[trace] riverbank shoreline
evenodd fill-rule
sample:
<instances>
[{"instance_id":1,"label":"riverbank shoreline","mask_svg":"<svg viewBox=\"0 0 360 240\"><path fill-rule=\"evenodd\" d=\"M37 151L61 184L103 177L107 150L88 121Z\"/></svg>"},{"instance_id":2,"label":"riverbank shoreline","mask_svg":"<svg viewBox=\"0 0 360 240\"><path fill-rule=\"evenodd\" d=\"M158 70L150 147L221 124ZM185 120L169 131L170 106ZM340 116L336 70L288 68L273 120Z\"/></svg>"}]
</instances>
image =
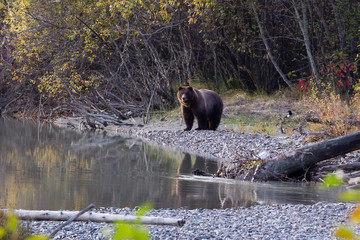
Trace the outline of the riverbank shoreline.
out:
<instances>
[{"instance_id":1,"label":"riverbank shoreline","mask_svg":"<svg viewBox=\"0 0 360 240\"><path fill-rule=\"evenodd\" d=\"M291 204L254 205L247 208L243 207L227 209L194 209L190 210L185 207L176 209L153 209L148 216L179 218L186 220L184 227L162 226L149 226L151 238L156 239L334 239L334 230L341 224L346 223L348 214L354 209L355 205L351 203L326 203L320 202L312 205ZM305 137L297 135L271 136L230 131L223 126L217 131L193 131L183 132L181 128L183 124L181 120L171 119L167 121L158 121L141 127L138 120L130 120L134 125L130 127L126 125L124 126L110 125L98 131L110 137L120 135L132 137L178 151L184 151L215 159L221 162L231 163L240 150L245 149L252 151L256 154L266 151L272 156L296 148L303 146ZM113 229L111 224L87 223L74 223L59 233L55 239L73 239L72 234L79 236L78 229L82 229L80 233L82 239L108 239ZM69 127L81 131L85 130L81 127L85 120L81 118L55 120L55 125L62 127ZM31 224L35 232L50 233L53 222L49 225L42 222L35 222ZM100 208L95 210L108 213L134 214L134 210L114 208Z\"/></svg>"},{"instance_id":2,"label":"riverbank shoreline","mask_svg":"<svg viewBox=\"0 0 360 240\"><path fill-rule=\"evenodd\" d=\"M348 214L354 209L355 204L345 203L317 203L312 205L274 204L276 205L258 205L247 208L243 207L227 209L194 209L190 210L186 208L172 209L154 209L147 215L155 217L161 217L183 219L185 220L185 225L181 227L176 226L156 225L147 225L152 239L290 239L303 239L320 240L335 239L334 234L335 229L340 225L346 223ZM112 224L88 222L74 222L63 228L53 239L111 239L112 234L114 229ZM32 221L30 225L34 233L49 234L62 223L56 222ZM111 214L134 215L135 210L131 209L113 208L99 208L91 211Z\"/></svg>"},{"instance_id":3,"label":"riverbank shoreline","mask_svg":"<svg viewBox=\"0 0 360 240\"><path fill-rule=\"evenodd\" d=\"M248 208L244 207L227 209L187 209L186 207L175 209L154 209L147 216L181 218L187 221L183 227L160 226L149 226L151 239L334 239L333 232L339 224L345 223L348 213L354 208L355 204L341 203L318 203L313 205L291 204L253 205ZM222 124L218 131L182 131L183 123L180 118L172 118L164 121L154 121L149 124L142 126L140 119L128 120L125 124L133 124L132 126L126 125L119 126L111 124L102 129L94 130L109 137L121 135L135 138L178 151L183 151L215 159L224 162L231 163L240 151L244 149L252 151L256 154L266 151L272 156L304 145L304 136L296 135L282 135L272 136L261 134L253 134L230 130L226 124ZM113 228L111 224L84 222L74 222L59 232L54 239L109 239ZM61 118L53 122L57 127L68 128L78 131L90 131L84 128L85 118ZM50 233L61 223L57 222L34 221L30 223L34 233ZM134 214L134 210L118 208L103 208L99 206L94 211L109 213Z\"/></svg>"},{"instance_id":4,"label":"riverbank shoreline","mask_svg":"<svg viewBox=\"0 0 360 240\"><path fill-rule=\"evenodd\" d=\"M145 141L149 143L179 151L183 151L191 154L198 155L216 160L220 162L229 163L233 162L240 151L248 150L254 154L258 154L262 152L266 151L270 156L285 152L291 149L303 146L306 136L295 135L291 136L290 135L274 136L259 134L260 133L253 134L230 130L228 125L223 124L218 131L213 131L205 130L199 131L195 130L183 131L183 122L177 119L165 121L154 121L146 125L141 125L139 119L129 120L122 125L116 125L112 124L95 130L95 132L104 133L110 137L121 135L134 138ZM70 128L79 131L91 131L83 126L86 121L83 117L72 118L64 117L55 120L53 124L62 128Z\"/></svg>"},{"instance_id":5,"label":"riverbank shoreline","mask_svg":"<svg viewBox=\"0 0 360 240\"><path fill-rule=\"evenodd\" d=\"M269 135L258 133L248 133L244 131L235 131L232 125L224 123L221 124L218 130L214 131L204 130L199 131L195 130L183 131L184 124L181 118L174 117L158 120L154 120L145 125L141 124L141 119L130 119L126 121L121 125L110 124L105 127L99 124L96 130L86 127L87 122L85 118L80 117L72 118L64 117L55 120L53 123L57 126L63 128L69 128L79 131L93 131L104 134L111 137L119 135L138 139L153 145L160 146L169 150L185 152L217 161L223 166L221 172L226 172L220 176L241 179L234 173L238 168L240 161L257 161L260 159L271 159L280 155L310 144L307 134L294 133L290 135L284 134ZM357 162L360 156L359 150L355 152L322 161L306 171L306 173L298 178L290 179L288 181L311 181L320 182L327 172L321 171L321 166L326 166Z\"/></svg>"},{"instance_id":6,"label":"riverbank shoreline","mask_svg":"<svg viewBox=\"0 0 360 240\"><path fill-rule=\"evenodd\" d=\"M154 209L148 216L179 218L186 220L184 227L158 226L149 226L152 239L281 239L333 239L333 231L339 223L344 223L348 213L353 208L355 204L333 203L318 203L313 205L293 204L278 204L266 205L259 201L260 205L246 205L250 207L235 207L227 209L203 209L199 208L191 209L184 204L180 208L172 209ZM143 127L137 126L130 127L124 126L110 125L99 131L99 135L88 134L92 137L100 136L105 138L113 136L116 138L125 131L131 132L126 136L138 137L140 139L147 139L152 143L161 143L164 147L178 150L180 146L185 149L198 153L207 154L221 161L227 161L242 148L251 149L253 152L267 150L274 154L303 144L299 138L292 136L269 136L261 134L253 134L231 131L221 128L217 131L193 131L185 132L181 131L183 124L181 120L171 120L170 125L165 121L158 122L158 128L152 127L153 123L147 125ZM55 239L108 239L111 234L112 224L85 222L76 222L67 226L56 235ZM58 222L30 222L34 233L50 233L62 223ZM98 205L94 212L134 214L134 210ZM83 118L77 118L77 122L65 122L64 127L74 128L73 124L78 126L77 130L81 130ZM226 199L227 203L239 200L235 197ZM312 225L303 219L311 219ZM70 131L61 131L65 134ZM313 225L316 229L312 230ZM234 206L230 204L226 206Z\"/></svg>"}]
</instances>

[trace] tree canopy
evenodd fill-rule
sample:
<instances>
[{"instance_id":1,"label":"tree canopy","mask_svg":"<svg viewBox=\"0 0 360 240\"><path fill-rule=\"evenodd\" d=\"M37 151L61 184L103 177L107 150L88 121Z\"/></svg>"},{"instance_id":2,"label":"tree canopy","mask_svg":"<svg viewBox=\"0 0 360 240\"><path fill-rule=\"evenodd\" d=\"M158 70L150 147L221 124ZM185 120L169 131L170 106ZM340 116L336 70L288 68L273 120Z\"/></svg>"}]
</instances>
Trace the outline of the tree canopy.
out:
<instances>
[{"instance_id":1,"label":"tree canopy","mask_svg":"<svg viewBox=\"0 0 360 240\"><path fill-rule=\"evenodd\" d=\"M328 85L340 93L349 93L358 78L356 57L359 52L360 3L355 0L326 1L304 0L297 1L205 0L101 0L95 1L73 0L7 0L0 3L2 46L0 68L0 108L4 108L14 99L20 99L35 106L47 106L47 113L55 111L106 112L121 118L143 114L151 108L164 108L175 103L175 92L178 86L199 82L216 89L226 89L239 88L245 91L260 91L271 92L277 89L303 87L304 82L312 84L321 90L321 86Z\"/></svg>"}]
</instances>

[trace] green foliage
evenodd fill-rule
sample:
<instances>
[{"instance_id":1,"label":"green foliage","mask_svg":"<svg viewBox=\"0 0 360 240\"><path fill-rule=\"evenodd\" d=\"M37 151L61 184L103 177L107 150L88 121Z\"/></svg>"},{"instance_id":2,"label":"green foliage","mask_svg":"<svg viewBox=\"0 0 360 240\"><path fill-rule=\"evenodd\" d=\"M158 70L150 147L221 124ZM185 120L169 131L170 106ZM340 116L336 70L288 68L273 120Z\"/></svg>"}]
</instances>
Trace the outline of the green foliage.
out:
<instances>
[{"instance_id":1,"label":"green foliage","mask_svg":"<svg viewBox=\"0 0 360 240\"><path fill-rule=\"evenodd\" d=\"M123 240L127 239L140 240L145 240L150 239L150 237L148 229L139 225L141 224L140 220L140 217L144 216L153 208L151 203L146 203L141 206L138 210L136 214L137 218L138 216L138 220L135 224L135 225L125 222L120 222L116 223L115 228L115 232L113 238L115 240Z\"/></svg>"},{"instance_id":2,"label":"green foliage","mask_svg":"<svg viewBox=\"0 0 360 240\"><path fill-rule=\"evenodd\" d=\"M18 218L13 214L11 213L6 216L6 221L1 225L3 225L0 229L0 239L2 239L10 237L10 238L14 236L14 237L18 235L17 231L18 227Z\"/></svg>"},{"instance_id":3,"label":"green foliage","mask_svg":"<svg viewBox=\"0 0 360 240\"><path fill-rule=\"evenodd\" d=\"M353 227L360 224L360 208L358 205L348 216L349 223L341 225L335 230L335 237L342 239L353 240L360 239L360 235L355 233ZM325 187L341 186L345 183L342 172L336 172L338 173L333 173L326 176L323 183ZM360 190L349 190L340 194L340 199L344 201L356 202L360 203Z\"/></svg>"},{"instance_id":4,"label":"green foliage","mask_svg":"<svg viewBox=\"0 0 360 240\"><path fill-rule=\"evenodd\" d=\"M43 240L48 239L48 236L44 235L30 235L29 237L29 233L23 228L19 225L19 221L18 217L11 212L9 212L6 216L2 215L0 217L0 240L3 239L7 239L18 240L22 239L31 240Z\"/></svg>"},{"instance_id":5,"label":"green foliage","mask_svg":"<svg viewBox=\"0 0 360 240\"><path fill-rule=\"evenodd\" d=\"M344 184L344 181L342 172L338 172L336 173L330 174L325 177L324 180L323 184L325 187L329 187L340 186Z\"/></svg>"},{"instance_id":6,"label":"green foliage","mask_svg":"<svg viewBox=\"0 0 360 240\"><path fill-rule=\"evenodd\" d=\"M335 232L335 236L341 239L352 240L359 239L352 229L349 226L343 225L337 228Z\"/></svg>"},{"instance_id":7,"label":"green foliage","mask_svg":"<svg viewBox=\"0 0 360 240\"><path fill-rule=\"evenodd\" d=\"M273 136L276 135L278 128L277 123L270 120L269 121L265 121L263 122L259 121L255 124L253 129L253 133L264 133L264 134Z\"/></svg>"},{"instance_id":8,"label":"green foliage","mask_svg":"<svg viewBox=\"0 0 360 240\"><path fill-rule=\"evenodd\" d=\"M356 190L350 190L340 194L340 199L344 201L350 201L354 202L352 201L360 202L360 191Z\"/></svg>"},{"instance_id":9,"label":"green foliage","mask_svg":"<svg viewBox=\"0 0 360 240\"><path fill-rule=\"evenodd\" d=\"M149 237L148 230L142 227L137 227L124 223L118 223L116 226L116 232L113 238L115 240L123 240L127 239L140 240L145 240L149 239Z\"/></svg>"}]
</instances>

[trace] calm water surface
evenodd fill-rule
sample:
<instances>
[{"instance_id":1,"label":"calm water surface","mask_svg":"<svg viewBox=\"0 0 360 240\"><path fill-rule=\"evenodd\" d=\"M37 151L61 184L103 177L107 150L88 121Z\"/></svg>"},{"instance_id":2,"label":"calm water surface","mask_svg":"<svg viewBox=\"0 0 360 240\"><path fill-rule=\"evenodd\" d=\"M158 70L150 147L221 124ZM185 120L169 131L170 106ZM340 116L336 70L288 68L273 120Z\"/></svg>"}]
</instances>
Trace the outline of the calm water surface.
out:
<instances>
[{"instance_id":1,"label":"calm water surface","mask_svg":"<svg viewBox=\"0 0 360 240\"><path fill-rule=\"evenodd\" d=\"M47 124L39 124L0 118L0 208L45 209L81 209L93 202L98 207L128 207L132 208L148 201L153 202L156 208L176 208L186 206L190 208L222 208L242 206L249 206L257 202L266 204L277 203L300 203L309 204L321 201L337 201L336 197L340 189L324 190L313 184L267 183L253 183L231 180L192 176L191 171L197 169L213 172L217 170L218 164L213 161L181 152L175 152L152 146L138 140L122 137L108 137L104 134L87 133L81 134L70 130L57 128Z\"/></svg>"}]
</instances>

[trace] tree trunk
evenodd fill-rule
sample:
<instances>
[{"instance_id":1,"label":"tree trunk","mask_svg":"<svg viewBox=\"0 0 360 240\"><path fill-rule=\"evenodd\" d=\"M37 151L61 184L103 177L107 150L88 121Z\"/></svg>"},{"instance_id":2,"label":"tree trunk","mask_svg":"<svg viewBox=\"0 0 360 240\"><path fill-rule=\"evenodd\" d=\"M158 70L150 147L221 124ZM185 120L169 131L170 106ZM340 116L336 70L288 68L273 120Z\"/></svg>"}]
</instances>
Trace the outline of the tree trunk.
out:
<instances>
[{"instance_id":1,"label":"tree trunk","mask_svg":"<svg viewBox=\"0 0 360 240\"><path fill-rule=\"evenodd\" d=\"M299 172L303 172L310 167L319 162L325 160L341 155L360 149L360 131L349 135L321 142L308 146L303 147L289 152L274 159L269 160L262 165L253 178L260 181L276 180L287 177Z\"/></svg>"},{"instance_id":2,"label":"tree trunk","mask_svg":"<svg viewBox=\"0 0 360 240\"><path fill-rule=\"evenodd\" d=\"M164 225L183 226L186 220L180 219L155 217L144 216L140 217L124 215L110 214L97 213L91 212L86 212L77 218L75 221L81 221L104 222L111 223L119 221L134 223L151 224L160 225ZM23 220L48 221L65 221L76 215L79 211L56 211L34 210L13 210L14 214ZM9 210L2 209L0 212L6 214Z\"/></svg>"},{"instance_id":3,"label":"tree trunk","mask_svg":"<svg viewBox=\"0 0 360 240\"><path fill-rule=\"evenodd\" d=\"M326 38L331 47L332 45L333 47L333 43L331 39L331 34L328 26L321 11L320 7L321 7L323 3L321 2L313 4L315 5L315 10L317 14L324 29Z\"/></svg>"},{"instance_id":4,"label":"tree trunk","mask_svg":"<svg viewBox=\"0 0 360 240\"><path fill-rule=\"evenodd\" d=\"M271 52L269 45L265 36L265 34L258 16L255 5L252 1L251 4L251 5L257 24L259 28L261 37L266 49L266 51L272 63L277 71L280 75L284 81L290 88L292 91L293 89L293 87L291 83L281 69L277 63Z\"/></svg>"},{"instance_id":5,"label":"tree trunk","mask_svg":"<svg viewBox=\"0 0 360 240\"><path fill-rule=\"evenodd\" d=\"M337 27L338 33L339 42L340 50L343 51L345 46L345 38L343 22L342 17L337 6L336 7L336 2L333 0L331 2L335 16L336 23Z\"/></svg>"},{"instance_id":6,"label":"tree trunk","mask_svg":"<svg viewBox=\"0 0 360 240\"><path fill-rule=\"evenodd\" d=\"M299 12L296 6L296 4L294 0L292 0L299 26L303 35L304 43L306 48L307 54L310 64L313 76L315 77L315 81L320 92L321 94L323 91L320 80L315 61L311 51L311 47L309 35L308 30L308 25L305 2L301 1L302 14L303 19L301 19Z\"/></svg>"},{"instance_id":7,"label":"tree trunk","mask_svg":"<svg viewBox=\"0 0 360 240\"><path fill-rule=\"evenodd\" d=\"M354 162L356 163L343 164L339 164L335 165L325 166L320 168L321 171L335 171L341 169L347 171L351 171L360 170L360 163L358 162Z\"/></svg>"},{"instance_id":8,"label":"tree trunk","mask_svg":"<svg viewBox=\"0 0 360 240\"><path fill-rule=\"evenodd\" d=\"M218 76L217 69L217 61L216 46L215 44L212 44L211 48L212 48L213 55L214 61L213 63L214 67L213 65L214 70L214 74L215 86L216 90L219 90Z\"/></svg>"},{"instance_id":9,"label":"tree trunk","mask_svg":"<svg viewBox=\"0 0 360 240\"><path fill-rule=\"evenodd\" d=\"M182 68L186 69L187 75L188 75L187 79L183 79L183 84L184 86L188 86L194 81L192 72L190 68L191 65L190 64L192 56L191 57L192 51L190 48L190 54L189 51L188 52L187 47L185 41L185 36L182 29L182 28L181 24L179 27L179 31L181 35L182 42L184 54L184 58L182 62L182 63L186 65ZM189 45L190 45L191 48L191 42Z\"/></svg>"}]
</instances>

